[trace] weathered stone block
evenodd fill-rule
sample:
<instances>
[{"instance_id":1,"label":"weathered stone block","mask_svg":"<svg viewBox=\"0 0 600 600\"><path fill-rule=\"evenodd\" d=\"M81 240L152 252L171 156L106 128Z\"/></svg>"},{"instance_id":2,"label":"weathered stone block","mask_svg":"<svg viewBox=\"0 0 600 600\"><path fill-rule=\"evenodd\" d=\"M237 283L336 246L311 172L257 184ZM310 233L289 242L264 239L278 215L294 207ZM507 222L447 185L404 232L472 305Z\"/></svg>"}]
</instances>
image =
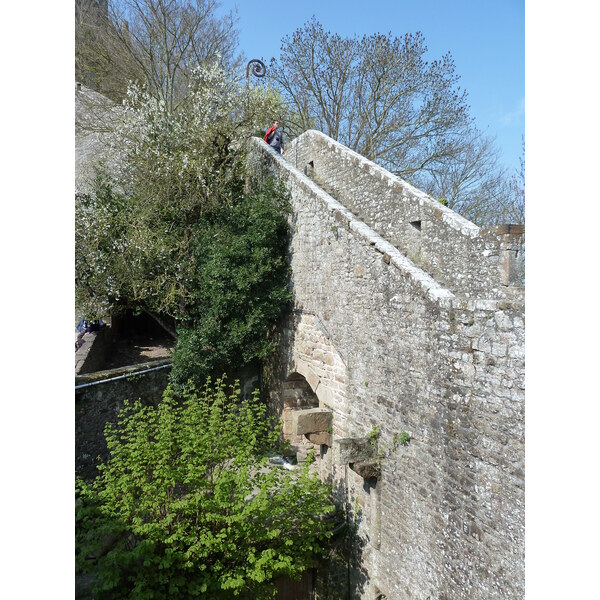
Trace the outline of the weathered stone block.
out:
<instances>
[{"instance_id":1,"label":"weathered stone block","mask_svg":"<svg viewBox=\"0 0 600 600\"><path fill-rule=\"evenodd\" d=\"M326 445L330 447L332 444L332 435L327 432L309 433L305 434L308 440L312 443L318 445Z\"/></svg>"},{"instance_id":2,"label":"weathered stone block","mask_svg":"<svg viewBox=\"0 0 600 600\"><path fill-rule=\"evenodd\" d=\"M296 434L303 434L321 432L327 432L332 427L333 414L331 410L322 408L309 409L294 411L292 415L292 431Z\"/></svg>"},{"instance_id":3,"label":"weathered stone block","mask_svg":"<svg viewBox=\"0 0 600 600\"><path fill-rule=\"evenodd\" d=\"M365 479L375 478L379 478L381 471L377 461L368 461L352 463L349 464L350 468L360 476Z\"/></svg>"},{"instance_id":4,"label":"weathered stone block","mask_svg":"<svg viewBox=\"0 0 600 600\"><path fill-rule=\"evenodd\" d=\"M292 426L291 419L287 418L283 418L283 425L282 430L284 435L288 435L292 434Z\"/></svg>"},{"instance_id":5,"label":"weathered stone block","mask_svg":"<svg viewBox=\"0 0 600 600\"><path fill-rule=\"evenodd\" d=\"M376 449L372 443L370 438L367 437L363 438L347 438L335 440L333 444L334 460L337 464L344 464L364 462L375 459Z\"/></svg>"}]
</instances>

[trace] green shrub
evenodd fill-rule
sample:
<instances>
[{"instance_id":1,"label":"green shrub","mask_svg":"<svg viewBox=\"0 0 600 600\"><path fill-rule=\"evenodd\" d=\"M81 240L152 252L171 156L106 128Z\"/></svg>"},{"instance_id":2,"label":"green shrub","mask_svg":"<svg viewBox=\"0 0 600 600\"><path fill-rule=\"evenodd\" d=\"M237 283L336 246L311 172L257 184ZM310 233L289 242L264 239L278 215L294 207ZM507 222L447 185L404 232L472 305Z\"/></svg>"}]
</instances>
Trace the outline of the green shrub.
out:
<instances>
[{"instance_id":1,"label":"green shrub","mask_svg":"<svg viewBox=\"0 0 600 600\"><path fill-rule=\"evenodd\" d=\"M244 401L236 387L228 397L221 379L212 388L209 382L200 393L188 387L183 403L176 403L169 387L158 408L127 404L115 425L107 427L106 436L110 459L99 466L100 475L91 483L78 480L77 538L79 547L78 564L80 570L92 569L98 572L96 590L97 598L273 598L273 579L281 575L300 576L325 546L331 530L330 488L308 473L308 468L289 470L269 465L268 452L276 445L280 430L256 395ZM105 540L112 540L105 554L92 563L88 557L95 551L98 555Z\"/></svg>"},{"instance_id":2,"label":"green shrub","mask_svg":"<svg viewBox=\"0 0 600 600\"><path fill-rule=\"evenodd\" d=\"M289 286L289 267L286 261L288 237L288 200L285 191L270 181L265 181L260 188L245 196L243 200L223 209L198 225L195 234L193 259L196 265L185 316L178 330L179 337L175 351L171 381L178 389L191 378L197 386L201 386L208 375L235 367L239 368L257 359L264 359L274 348L268 337L270 329L291 301Z\"/></svg>"}]
</instances>

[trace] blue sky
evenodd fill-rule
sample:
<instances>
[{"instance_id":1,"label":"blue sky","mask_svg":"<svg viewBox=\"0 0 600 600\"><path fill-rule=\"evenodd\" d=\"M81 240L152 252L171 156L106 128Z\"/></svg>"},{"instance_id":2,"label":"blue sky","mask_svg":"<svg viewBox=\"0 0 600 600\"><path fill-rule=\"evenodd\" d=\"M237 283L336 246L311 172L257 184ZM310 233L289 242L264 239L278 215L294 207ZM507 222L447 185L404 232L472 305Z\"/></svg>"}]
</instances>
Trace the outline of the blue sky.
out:
<instances>
[{"instance_id":1,"label":"blue sky","mask_svg":"<svg viewBox=\"0 0 600 600\"><path fill-rule=\"evenodd\" d=\"M326 29L346 36L390 32L398 37L419 31L424 34L428 49L427 60L434 60L449 51L453 56L462 88L467 90L472 114L478 127L497 140L504 164L511 170L519 167L525 124L524 114L525 76L525 13L524 0L422 0L418 2L401 0L303 0L299 1L271 0L221 0L221 14L237 7L240 32L240 48L248 59L261 58L267 61L279 54L282 37L295 31L314 15Z\"/></svg>"}]
</instances>

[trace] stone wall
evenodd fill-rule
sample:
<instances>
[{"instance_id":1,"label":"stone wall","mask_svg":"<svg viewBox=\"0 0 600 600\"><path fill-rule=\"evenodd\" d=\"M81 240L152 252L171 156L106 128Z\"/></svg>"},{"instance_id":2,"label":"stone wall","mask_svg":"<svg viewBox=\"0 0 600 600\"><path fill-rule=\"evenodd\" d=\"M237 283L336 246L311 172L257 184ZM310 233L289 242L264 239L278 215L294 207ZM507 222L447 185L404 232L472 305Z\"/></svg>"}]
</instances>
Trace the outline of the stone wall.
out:
<instances>
[{"instance_id":1,"label":"stone wall","mask_svg":"<svg viewBox=\"0 0 600 600\"><path fill-rule=\"evenodd\" d=\"M476 227L440 206L441 218L432 215L433 205L420 193L406 193L401 201L408 219L419 220L428 239L442 239L455 251L439 254L440 267L429 273L395 246L402 246L402 233L392 234L381 224L377 232L345 206L349 191L340 203L293 165L299 143L289 144L285 160L257 139L251 140L251 167L255 173L271 173L285 180L293 201L291 256L294 311L281 327L279 351L263 375L275 406L283 407L284 382L301 374L318 398L320 407L332 411L331 443L319 444L321 476L333 482L340 501L346 506L354 533L349 569L352 598L470 600L524 597L524 316L522 290L501 283L499 261L486 261L484 237ZM348 440L377 444L371 471L360 468L341 451ZM352 178L336 144L326 140L331 154L328 161ZM340 589L328 585L322 569L319 598L340 598ZM327 160L308 153L298 164L303 170L312 159L317 172ZM393 443L402 432L411 435L407 446ZM329 171L339 190L345 186ZM483 272L486 286L475 281ZM369 208L364 200L360 213Z\"/></svg>"},{"instance_id":2,"label":"stone wall","mask_svg":"<svg viewBox=\"0 0 600 600\"><path fill-rule=\"evenodd\" d=\"M173 358L166 358L136 364L131 366L78 374L75 379L75 402L76 456L76 474L91 479L97 475L98 458L107 459L104 429L108 422L115 423L119 411L123 408L125 399L133 402L139 399L145 405L158 405L168 384ZM259 386L260 373L257 364L253 362L241 369L233 370L226 379L227 389L238 381L243 397L249 397Z\"/></svg>"},{"instance_id":3,"label":"stone wall","mask_svg":"<svg viewBox=\"0 0 600 600\"><path fill-rule=\"evenodd\" d=\"M104 428L108 422L115 423L118 412L123 408L125 400L134 401L139 399L145 405L158 404L167 385L172 360L167 359L116 369L108 370L77 376L75 380L75 387L76 475L91 479L97 475L98 456L106 460L106 444L104 436Z\"/></svg>"},{"instance_id":4,"label":"stone wall","mask_svg":"<svg viewBox=\"0 0 600 600\"><path fill-rule=\"evenodd\" d=\"M523 277L521 255L523 243L523 227L515 225L481 229L472 223L391 173L319 132L310 130L289 143L286 154L288 160L338 200L355 215L399 249L416 264L452 290L465 294L500 297L509 285L521 285Z\"/></svg>"},{"instance_id":5,"label":"stone wall","mask_svg":"<svg viewBox=\"0 0 600 600\"><path fill-rule=\"evenodd\" d=\"M112 343L113 334L110 327L105 327L97 331L86 333L81 340L83 344L75 351L75 375L91 373L99 370L105 361L108 352Z\"/></svg>"}]
</instances>

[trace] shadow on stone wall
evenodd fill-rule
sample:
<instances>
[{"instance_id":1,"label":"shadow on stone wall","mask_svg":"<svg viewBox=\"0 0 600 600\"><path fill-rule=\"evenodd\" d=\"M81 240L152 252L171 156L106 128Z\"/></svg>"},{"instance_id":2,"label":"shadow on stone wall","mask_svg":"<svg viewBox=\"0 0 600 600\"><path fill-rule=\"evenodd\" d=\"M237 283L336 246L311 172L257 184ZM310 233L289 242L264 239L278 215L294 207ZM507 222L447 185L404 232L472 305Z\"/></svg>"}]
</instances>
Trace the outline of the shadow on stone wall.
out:
<instances>
[{"instance_id":1,"label":"shadow on stone wall","mask_svg":"<svg viewBox=\"0 0 600 600\"><path fill-rule=\"evenodd\" d=\"M75 386L75 441L76 445L75 466L76 475L89 480L97 475L97 466L99 459L106 459L106 443L103 430L108 422L115 422L119 411L123 408L125 399L132 401L139 400L146 405L158 405L167 386L171 365L170 359L163 360L117 369L102 371L76 377Z\"/></svg>"},{"instance_id":2,"label":"shadow on stone wall","mask_svg":"<svg viewBox=\"0 0 600 600\"><path fill-rule=\"evenodd\" d=\"M363 519L362 511L359 507L354 508L350 506L342 481L338 481L333 493L338 509L338 516L342 518L334 530L326 557L319 563L317 572L315 589L319 600L349 600L365 597L369 580L368 574L362 567L364 560L363 556L368 542L359 535L359 529ZM339 498L343 499L341 505Z\"/></svg>"}]
</instances>

